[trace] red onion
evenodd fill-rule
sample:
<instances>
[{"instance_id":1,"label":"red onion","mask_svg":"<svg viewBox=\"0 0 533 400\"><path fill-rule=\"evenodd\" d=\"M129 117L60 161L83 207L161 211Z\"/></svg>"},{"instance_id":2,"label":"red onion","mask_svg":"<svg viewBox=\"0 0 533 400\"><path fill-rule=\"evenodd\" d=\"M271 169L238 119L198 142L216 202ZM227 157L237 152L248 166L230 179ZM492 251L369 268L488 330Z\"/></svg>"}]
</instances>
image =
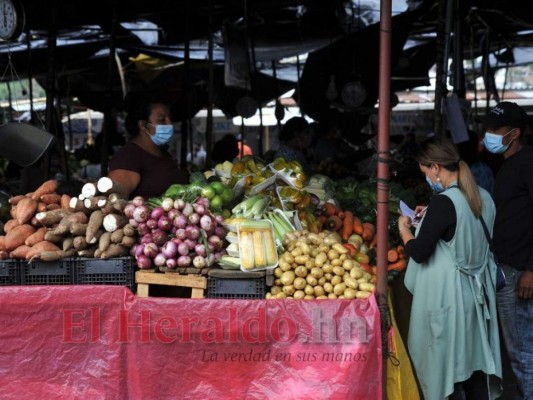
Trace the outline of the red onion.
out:
<instances>
[{"instance_id":1,"label":"red onion","mask_svg":"<svg viewBox=\"0 0 533 400\"><path fill-rule=\"evenodd\" d=\"M184 228L180 229L177 229L175 233L176 238L183 240L187 239L187 233L186 229L182 229Z\"/></svg>"},{"instance_id":2,"label":"red onion","mask_svg":"<svg viewBox=\"0 0 533 400\"><path fill-rule=\"evenodd\" d=\"M175 237L171 239L176 245L177 246L182 243L182 240L177 238L178 237Z\"/></svg>"},{"instance_id":3,"label":"red onion","mask_svg":"<svg viewBox=\"0 0 533 400\"><path fill-rule=\"evenodd\" d=\"M144 255L139 255L136 259L138 267L142 269L148 269L152 268L152 259Z\"/></svg>"},{"instance_id":4,"label":"red onion","mask_svg":"<svg viewBox=\"0 0 533 400\"><path fill-rule=\"evenodd\" d=\"M178 229L179 228L177 228L174 226L173 225L170 231L171 234L174 235L175 235L175 234Z\"/></svg>"},{"instance_id":5,"label":"red onion","mask_svg":"<svg viewBox=\"0 0 533 400\"><path fill-rule=\"evenodd\" d=\"M185 201L182 199L176 199L174 202L174 208L181 211L184 207L185 205Z\"/></svg>"},{"instance_id":6,"label":"red onion","mask_svg":"<svg viewBox=\"0 0 533 400\"><path fill-rule=\"evenodd\" d=\"M220 237L216 236L210 236L208 239L208 243L213 245L215 249L215 251L219 251L222 250L223 246L223 241Z\"/></svg>"},{"instance_id":7,"label":"red onion","mask_svg":"<svg viewBox=\"0 0 533 400\"><path fill-rule=\"evenodd\" d=\"M172 220L165 216L162 216L158 221L158 228L164 231L170 231L173 225L172 224Z\"/></svg>"},{"instance_id":8,"label":"red onion","mask_svg":"<svg viewBox=\"0 0 533 400\"><path fill-rule=\"evenodd\" d=\"M184 243L187 245L190 251L194 250L195 247L197 243L195 240L190 239L186 239Z\"/></svg>"},{"instance_id":9,"label":"red onion","mask_svg":"<svg viewBox=\"0 0 533 400\"><path fill-rule=\"evenodd\" d=\"M143 205L144 205L144 198L141 196L137 196L132 199L131 203L136 207Z\"/></svg>"},{"instance_id":10,"label":"red onion","mask_svg":"<svg viewBox=\"0 0 533 400\"><path fill-rule=\"evenodd\" d=\"M136 250L139 245L137 244L136 244L130 248L129 254L134 257L135 255Z\"/></svg>"},{"instance_id":11,"label":"red onion","mask_svg":"<svg viewBox=\"0 0 533 400\"><path fill-rule=\"evenodd\" d=\"M222 224L220 223L224 222L224 217L221 215L215 215L215 219L217 223L218 224Z\"/></svg>"},{"instance_id":12,"label":"red onion","mask_svg":"<svg viewBox=\"0 0 533 400\"><path fill-rule=\"evenodd\" d=\"M164 231L160 229L154 229L152 232L152 238L153 242L159 246L162 246L167 240L168 242L168 234Z\"/></svg>"},{"instance_id":13,"label":"red onion","mask_svg":"<svg viewBox=\"0 0 533 400\"><path fill-rule=\"evenodd\" d=\"M202 204L196 203L192 205L195 212L196 213L200 215L204 215L206 212L206 207Z\"/></svg>"},{"instance_id":14,"label":"red onion","mask_svg":"<svg viewBox=\"0 0 533 400\"><path fill-rule=\"evenodd\" d=\"M217 226L215 229L214 234L220 238L224 238L226 237L226 233L225 229L221 226Z\"/></svg>"},{"instance_id":15,"label":"red onion","mask_svg":"<svg viewBox=\"0 0 533 400\"><path fill-rule=\"evenodd\" d=\"M214 222L211 216L209 215L202 215L199 221L200 225L200 227L206 231L211 231L214 227Z\"/></svg>"},{"instance_id":16,"label":"red onion","mask_svg":"<svg viewBox=\"0 0 533 400\"><path fill-rule=\"evenodd\" d=\"M144 254L144 252L145 244L138 244L135 248L135 254L133 254L137 257Z\"/></svg>"},{"instance_id":17,"label":"red onion","mask_svg":"<svg viewBox=\"0 0 533 400\"><path fill-rule=\"evenodd\" d=\"M189 223L193 225L198 225L198 224L200 220L200 215L196 213L193 213L189 215L188 220L189 218Z\"/></svg>"},{"instance_id":18,"label":"red onion","mask_svg":"<svg viewBox=\"0 0 533 400\"><path fill-rule=\"evenodd\" d=\"M150 218L156 220L156 221L160 219L165 213L164 209L162 207L158 206L158 207L153 208L150 215Z\"/></svg>"},{"instance_id":19,"label":"red onion","mask_svg":"<svg viewBox=\"0 0 533 400\"><path fill-rule=\"evenodd\" d=\"M174 258L177 252L177 245L171 240L169 241L168 241L163 245L161 249L161 253L168 259L169 258Z\"/></svg>"},{"instance_id":20,"label":"red onion","mask_svg":"<svg viewBox=\"0 0 533 400\"><path fill-rule=\"evenodd\" d=\"M181 255L184 256L189 254L190 250L186 242L181 242L183 243L178 244L177 248L177 252Z\"/></svg>"},{"instance_id":21,"label":"red onion","mask_svg":"<svg viewBox=\"0 0 533 400\"><path fill-rule=\"evenodd\" d=\"M154 260L153 261L156 266L161 267L166 265L166 260L165 256L161 253L158 253L154 258Z\"/></svg>"},{"instance_id":22,"label":"red onion","mask_svg":"<svg viewBox=\"0 0 533 400\"><path fill-rule=\"evenodd\" d=\"M166 260L166 264L167 268L171 269L175 269L177 266L177 260L174 258L170 258Z\"/></svg>"},{"instance_id":23,"label":"red onion","mask_svg":"<svg viewBox=\"0 0 533 400\"><path fill-rule=\"evenodd\" d=\"M187 217L193 213L195 211L190 203L185 203L184 208L183 206L182 214Z\"/></svg>"},{"instance_id":24,"label":"red onion","mask_svg":"<svg viewBox=\"0 0 533 400\"><path fill-rule=\"evenodd\" d=\"M194 267L199 268L204 268L206 265L206 260L204 257L200 256L195 256L193 260L193 263Z\"/></svg>"},{"instance_id":25,"label":"red onion","mask_svg":"<svg viewBox=\"0 0 533 400\"><path fill-rule=\"evenodd\" d=\"M156 228L158 227L158 223L156 219L151 218L146 221L146 223L147 227L151 230Z\"/></svg>"},{"instance_id":26,"label":"red onion","mask_svg":"<svg viewBox=\"0 0 533 400\"><path fill-rule=\"evenodd\" d=\"M141 222L138 224L137 231L139 235L144 235L148 233L150 233L151 229L150 230L146 222Z\"/></svg>"},{"instance_id":27,"label":"red onion","mask_svg":"<svg viewBox=\"0 0 533 400\"><path fill-rule=\"evenodd\" d=\"M155 258L159 251L159 247L154 243L147 243L144 248L143 252L145 256L152 258Z\"/></svg>"},{"instance_id":28,"label":"red onion","mask_svg":"<svg viewBox=\"0 0 533 400\"><path fill-rule=\"evenodd\" d=\"M136 207L133 213L133 218L138 222L145 222L148 218L150 214L150 211L148 207L144 205L142 205Z\"/></svg>"},{"instance_id":29,"label":"red onion","mask_svg":"<svg viewBox=\"0 0 533 400\"><path fill-rule=\"evenodd\" d=\"M124 215L129 219L133 218L133 213L136 207L134 204L130 203L126 205L123 211L124 211Z\"/></svg>"},{"instance_id":30,"label":"red onion","mask_svg":"<svg viewBox=\"0 0 533 400\"><path fill-rule=\"evenodd\" d=\"M180 267L189 267L191 264L191 258L188 256L180 256L177 260L177 265Z\"/></svg>"},{"instance_id":31,"label":"red onion","mask_svg":"<svg viewBox=\"0 0 533 400\"><path fill-rule=\"evenodd\" d=\"M205 246L202 244L196 244L194 248L194 252L198 255L204 257L206 257L206 253L207 254Z\"/></svg>"},{"instance_id":32,"label":"red onion","mask_svg":"<svg viewBox=\"0 0 533 400\"><path fill-rule=\"evenodd\" d=\"M163 198L161 207L163 208L165 212L167 212L174 207L174 200L170 198Z\"/></svg>"},{"instance_id":33,"label":"red onion","mask_svg":"<svg viewBox=\"0 0 533 400\"><path fill-rule=\"evenodd\" d=\"M198 227L190 225L185 228L186 233L186 237L189 239L195 240L196 241L200 235L200 231Z\"/></svg>"},{"instance_id":34,"label":"red onion","mask_svg":"<svg viewBox=\"0 0 533 400\"><path fill-rule=\"evenodd\" d=\"M168 211L167 215L169 219L174 220L175 217L181 214L180 211L175 208L172 208L172 209Z\"/></svg>"},{"instance_id":35,"label":"red onion","mask_svg":"<svg viewBox=\"0 0 533 400\"><path fill-rule=\"evenodd\" d=\"M143 235L141 239L141 243L144 244L151 243L152 241L152 234L150 233L146 233L148 234Z\"/></svg>"},{"instance_id":36,"label":"red onion","mask_svg":"<svg viewBox=\"0 0 533 400\"><path fill-rule=\"evenodd\" d=\"M129 220L129 224L133 226L135 228L139 227L138 226L138 222L135 219L131 218Z\"/></svg>"},{"instance_id":37,"label":"red onion","mask_svg":"<svg viewBox=\"0 0 533 400\"><path fill-rule=\"evenodd\" d=\"M197 200L196 204L199 205L203 206L204 208L208 209L210 204L209 199L205 197L201 197ZM195 211L201 214L203 214L198 211Z\"/></svg>"},{"instance_id":38,"label":"red onion","mask_svg":"<svg viewBox=\"0 0 533 400\"><path fill-rule=\"evenodd\" d=\"M220 260L225 253L224 251L220 251L215 253L214 254L215 261L220 261Z\"/></svg>"},{"instance_id":39,"label":"red onion","mask_svg":"<svg viewBox=\"0 0 533 400\"><path fill-rule=\"evenodd\" d=\"M173 225L178 228L185 228L188 224L188 219L183 215L179 215L173 219Z\"/></svg>"}]
</instances>

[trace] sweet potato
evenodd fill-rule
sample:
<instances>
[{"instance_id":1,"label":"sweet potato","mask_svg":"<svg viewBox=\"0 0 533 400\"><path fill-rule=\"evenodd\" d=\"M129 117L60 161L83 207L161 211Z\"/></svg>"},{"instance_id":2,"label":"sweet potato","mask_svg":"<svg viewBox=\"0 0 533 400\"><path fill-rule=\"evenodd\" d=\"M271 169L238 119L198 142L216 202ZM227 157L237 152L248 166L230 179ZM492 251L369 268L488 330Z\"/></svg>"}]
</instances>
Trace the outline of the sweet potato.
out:
<instances>
[{"instance_id":1,"label":"sweet potato","mask_svg":"<svg viewBox=\"0 0 533 400\"><path fill-rule=\"evenodd\" d=\"M61 200L61 195L54 193L50 193L52 194L45 194L41 196L39 200L44 203L48 205L51 204L59 204Z\"/></svg>"},{"instance_id":2,"label":"sweet potato","mask_svg":"<svg viewBox=\"0 0 533 400\"><path fill-rule=\"evenodd\" d=\"M17 213L17 207L15 206L10 209L10 215L12 219L16 219Z\"/></svg>"},{"instance_id":3,"label":"sweet potato","mask_svg":"<svg viewBox=\"0 0 533 400\"><path fill-rule=\"evenodd\" d=\"M6 236L2 235L0 237L0 251L4 251L6 250L5 247L5 237Z\"/></svg>"},{"instance_id":4,"label":"sweet potato","mask_svg":"<svg viewBox=\"0 0 533 400\"><path fill-rule=\"evenodd\" d=\"M104 252L103 251L100 258L105 259L124 256L128 253L128 249L120 245L115 244L111 244Z\"/></svg>"},{"instance_id":5,"label":"sweet potato","mask_svg":"<svg viewBox=\"0 0 533 400\"><path fill-rule=\"evenodd\" d=\"M85 237L83 236L76 236L73 240L73 247L77 250L83 250L87 248L88 246L88 244Z\"/></svg>"},{"instance_id":6,"label":"sweet potato","mask_svg":"<svg viewBox=\"0 0 533 400\"><path fill-rule=\"evenodd\" d=\"M35 200L39 200L43 195L50 194L54 193L57 189L58 187L58 183L56 180L52 179L45 182L34 191L31 197L31 198Z\"/></svg>"},{"instance_id":7,"label":"sweet potato","mask_svg":"<svg viewBox=\"0 0 533 400\"><path fill-rule=\"evenodd\" d=\"M52 251L43 251L36 256L41 260L49 262L51 261L55 261L66 258L73 257L76 255L76 251L73 249L69 249L71 250L64 251L60 250Z\"/></svg>"},{"instance_id":8,"label":"sweet potato","mask_svg":"<svg viewBox=\"0 0 533 400\"><path fill-rule=\"evenodd\" d=\"M9 202L13 207L17 205L20 200L26 197L25 195L16 195L18 196L14 196L9 199Z\"/></svg>"},{"instance_id":9,"label":"sweet potato","mask_svg":"<svg viewBox=\"0 0 533 400\"><path fill-rule=\"evenodd\" d=\"M46 232L48 231L48 229L44 227L42 227L38 229L25 240L25 244L30 247L44 240Z\"/></svg>"},{"instance_id":10,"label":"sweet potato","mask_svg":"<svg viewBox=\"0 0 533 400\"><path fill-rule=\"evenodd\" d=\"M125 237L123 229L118 229L111 234L111 242L117 244L121 243L123 239L124 235Z\"/></svg>"},{"instance_id":11,"label":"sweet potato","mask_svg":"<svg viewBox=\"0 0 533 400\"><path fill-rule=\"evenodd\" d=\"M108 248L111 243L111 232L104 232L100 237L98 241L98 249L102 252L104 252Z\"/></svg>"},{"instance_id":12,"label":"sweet potato","mask_svg":"<svg viewBox=\"0 0 533 400\"><path fill-rule=\"evenodd\" d=\"M79 257L93 258L96 250L98 250L94 247L91 247L84 249L77 252Z\"/></svg>"},{"instance_id":13,"label":"sweet potato","mask_svg":"<svg viewBox=\"0 0 533 400\"><path fill-rule=\"evenodd\" d=\"M86 239L87 243L91 243L91 242L95 236L96 232L99 230L102 225L104 216L103 215L102 211L98 210L97 210L93 212L89 218L89 220L86 232Z\"/></svg>"},{"instance_id":14,"label":"sweet potato","mask_svg":"<svg viewBox=\"0 0 533 400\"><path fill-rule=\"evenodd\" d=\"M20 225L27 223L33 217L37 210L38 202L28 197L21 199L17 205L17 216L16 218Z\"/></svg>"},{"instance_id":15,"label":"sweet potato","mask_svg":"<svg viewBox=\"0 0 533 400\"><path fill-rule=\"evenodd\" d=\"M10 258L25 259L28 252L30 251L31 247L26 245L21 245L9 253Z\"/></svg>"},{"instance_id":16,"label":"sweet potato","mask_svg":"<svg viewBox=\"0 0 533 400\"><path fill-rule=\"evenodd\" d=\"M27 224L17 226L8 232L5 239L5 245L6 251L11 251L24 244L26 239L35 232L35 228Z\"/></svg>"},{"instance_id":17,"label":"sweet potato","mask_svg":"<svg viewBox=\"0 0 533 400\"><path fill-rule=\"evenodd\" d=\"M70 233L75 236L79 236L80 235L85 236L86 234L87 224L82 224L76 223L78 224L72 224L70 228Z\"/></svg>"},{"instance_id":18,"label":"sweet potato","mask_svg":"<svg viewBox=\"0 0 533 400\"><path fill-rule=\"evenodd\" d=\"M47 204L46 204L42 202L38 202L37 211L38 212L42 212L47 211Z\"/></svg>"},{"instance_id":19,"label":"sweet potato","mask_svg":"<svg viewBox=\"0 0 533 400\"><path fill-rule=\"evenodd\" d=\"M124 236L120 244L125 247L127 248L131 248L136 242L136 238L128 236Z\"/></svg>"},{"instance_id":20,"label":"sweet potato","mask_svg":"<svg viewBox=\"0 0 533 400\"><path fill-rule=\"evenodd\" d=\"M128 236L132 236L132 237L136 235L137 231L136 230L131 224L128 224L123 227L124 235Z\"/></svg>"},{"instance_id":21,"label":"sweet potato","mask_svg":"<svg viewBox=\"0 0 533 400\"><path fill-rule=\"evenodd\" d=\"M47 211L55 210L60 209L61 209L60 205L56 203L51 203L53 204L48 204L46 207Z\"/></svg>"},{"instance_id":22,"label":"sweet potato","mask_svg":"<svg viewBox=\"0 0 533 400\"><path fill-rule=\"evenodd\" d=\"M62 209L66 209L70 208L70 204L71 198L72 197L67 194L63 194L61 197L60 201L60 205Z\"/></svg>"},{"instance_id":23,"label":"sweet potato","mask_svg":"<svg viewBox=\"0 0 533 400\"><path fill-rule=\"evenodd\" d=\"M61 241L65 238L64 237L63 235L56 234L52 231L54 230L50 230L46 232L44 238L45 240L51 242L56 243L63 242Z\"/></svg>"},{"instance_id":24,"label":"sweet potato","mask_svg":"<svg viewBox=\"0 0 533 400\"><path fill-rule=\"evenodd\" d=\"M46 251L55 251L60 250L58 246L55 244L51 242L47 241L42 241L38 243L31 247L30 251L27 252L26 256L26 260L30 260L34 257L39 255L41 252Z\"/></svg>"},{"instance_id":25,"label":"sweet potato","mask_svg":"<svg viewBox=\"0 0 533 400\"><path fill-rule=\"evenodd\" d=\"M4 232L8 233L11 230L15 227L21 225L16 219L9 219L4 225Z\"/></svg>"},{"instance_id":26,"label":"sweet potato","mask_svg":"<svg viewBox=\"0 0 533 400\"><path fill-rule=\"evenodd\" d=\"M71 250L69 249L73 248L73 239L72 237L68 237L64 239L62 243L62 250L64 251Z\"/></svg>"}]
</instances>

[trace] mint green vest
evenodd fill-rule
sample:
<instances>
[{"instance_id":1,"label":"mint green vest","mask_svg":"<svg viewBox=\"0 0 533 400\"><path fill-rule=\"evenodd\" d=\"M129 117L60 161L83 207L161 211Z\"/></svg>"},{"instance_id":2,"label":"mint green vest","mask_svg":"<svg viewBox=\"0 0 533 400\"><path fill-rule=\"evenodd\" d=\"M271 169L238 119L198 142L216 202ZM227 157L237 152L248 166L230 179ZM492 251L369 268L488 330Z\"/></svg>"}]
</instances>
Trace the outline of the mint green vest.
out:
<instances>
[{"instance_id":1,"label":"mint green vest","mask_svg":"<svg viewBox=\"0 0 533 400\"><path fill-rule=\"evenodd\" d=\"M499 380L502 376L495 293L495 264L480 221L476 219L460 189L455 186L441 193L452 200L457 214L457 226L455 235L449 243L439 240L434 253L426 263L420 264L410 259L404 283L413 296L408 342L409 351L426 400L443 400L454 391L454 383L467 380L475 370L481 370L491 376L491 399L500 394ZM495 206L489 194L480 188L483 204L482 215L491 233L495 215ZM418 236L423 220L416 232Z\"/></svg>"}]
</instances>

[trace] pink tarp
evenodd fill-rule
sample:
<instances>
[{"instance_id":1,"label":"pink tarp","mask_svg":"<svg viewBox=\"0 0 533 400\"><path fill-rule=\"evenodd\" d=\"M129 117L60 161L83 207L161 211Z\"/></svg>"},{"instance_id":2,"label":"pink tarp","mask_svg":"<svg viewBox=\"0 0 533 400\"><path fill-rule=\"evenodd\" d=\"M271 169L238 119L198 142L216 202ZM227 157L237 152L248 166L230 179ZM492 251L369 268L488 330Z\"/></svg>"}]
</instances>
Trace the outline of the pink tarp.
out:
<instances>
[{"instance_id":1,"label":"pink tarp","mask_svg":"<svg viewBox=\"0 0 533 400\"><path fill-rule=\"evenodd\" d=\"M379 311L374 299L350 301L227 300L156 298L136 298L127 288L104 286L0 287L0 399L207 399L381 399L381 349Z\"/></svg>"}]
</instances>

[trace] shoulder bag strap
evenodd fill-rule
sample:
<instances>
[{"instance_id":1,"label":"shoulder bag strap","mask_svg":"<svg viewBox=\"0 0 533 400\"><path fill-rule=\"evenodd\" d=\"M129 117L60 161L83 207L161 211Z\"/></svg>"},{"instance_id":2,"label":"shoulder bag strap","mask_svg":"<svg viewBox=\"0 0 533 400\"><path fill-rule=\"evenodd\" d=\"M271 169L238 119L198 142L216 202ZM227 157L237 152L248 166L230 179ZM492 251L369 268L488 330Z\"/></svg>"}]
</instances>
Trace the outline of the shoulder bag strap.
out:
<instances>
[{"instance_id":1,"label":"shoulder bag strap","mask_svg":"<svg viewBox=\"0 0 533 400\"><path fill-rule=\"evenodd\" d=\"M483 229L489 245L489 249L493 254L495 261L497 261L496 258L496 256L494 252L492 239L489 232L488 228L482 216L480 216L480 221L483 227Z\"/></svg>"}]
</instances>

